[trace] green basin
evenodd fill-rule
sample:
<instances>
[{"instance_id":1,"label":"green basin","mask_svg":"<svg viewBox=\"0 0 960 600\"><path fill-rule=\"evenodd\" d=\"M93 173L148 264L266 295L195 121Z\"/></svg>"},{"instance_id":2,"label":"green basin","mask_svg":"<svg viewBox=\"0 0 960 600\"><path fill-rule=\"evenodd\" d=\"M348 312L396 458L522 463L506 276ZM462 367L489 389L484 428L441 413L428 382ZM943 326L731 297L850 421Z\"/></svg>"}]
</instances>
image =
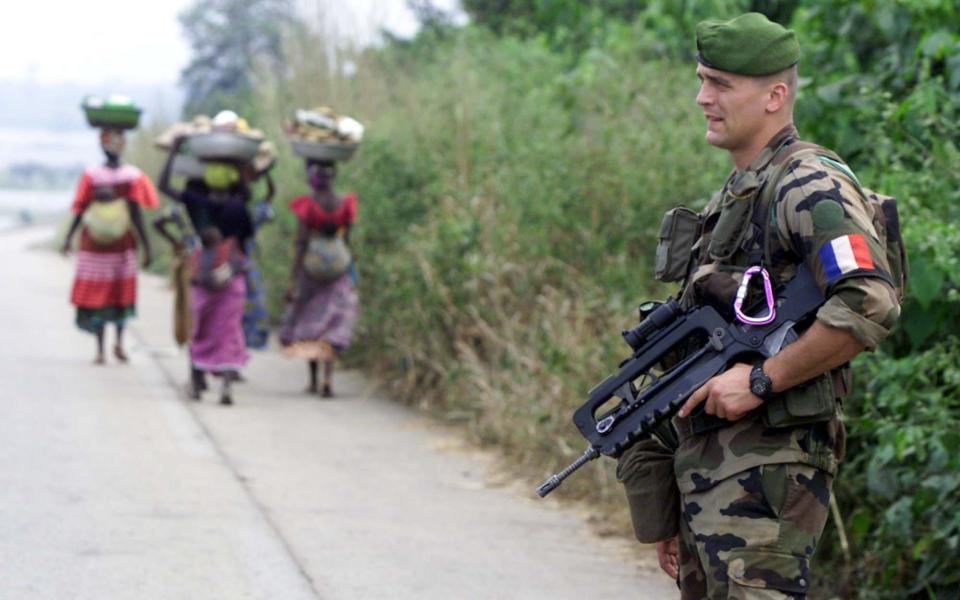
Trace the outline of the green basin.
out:
<instances>
[{"instance_id":1,"label":"green basin","mask_svg":"<svg viewBox=\"0 0 960 600\"><path fill-rule=\"evenodd\" d=\"M142 110L131 102L127 103L112 103L96 97L88 96L84 101L82 105L88 123L93 127L104 128L132 129L138 126Z\"/></svg>"}]
</instances>

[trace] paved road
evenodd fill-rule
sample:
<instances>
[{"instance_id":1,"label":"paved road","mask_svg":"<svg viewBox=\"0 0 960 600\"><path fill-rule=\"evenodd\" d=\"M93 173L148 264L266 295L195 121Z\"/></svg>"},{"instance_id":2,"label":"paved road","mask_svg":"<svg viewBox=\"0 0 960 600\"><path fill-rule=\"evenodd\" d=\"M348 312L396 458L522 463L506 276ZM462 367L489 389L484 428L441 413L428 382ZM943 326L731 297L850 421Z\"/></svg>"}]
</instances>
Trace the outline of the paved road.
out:
<instances>
[{"instance_id":1,"label":"paved road","mask_svg":"<svg viewBox=\"0 0 960 600\"><path fill-rule=\"evenodd\" d=\"M213 396L198 404L185 401L178 390L186 368L186 356L173 345L170 329L170 294L161 278L141 277L139 312L128 341L130 365L92 366L93 339L73 328L68 298L72 263L36 246L51 238L49 227L0 233L0 322L4 340L0 353L0 599L206 598L443 599L672 598L677 591L648 558L639 562L626 541L595 538L577 513L534 498L528 485L504 484L491 456L465 448L452 433L407 409L376 396L376 389L358 373L346 372L337 381L338 400L324 401L302 395L306 368L271 351L255 354L246 383L235 389L235 407L218 407Z\"/></svg>"}]
</instances>

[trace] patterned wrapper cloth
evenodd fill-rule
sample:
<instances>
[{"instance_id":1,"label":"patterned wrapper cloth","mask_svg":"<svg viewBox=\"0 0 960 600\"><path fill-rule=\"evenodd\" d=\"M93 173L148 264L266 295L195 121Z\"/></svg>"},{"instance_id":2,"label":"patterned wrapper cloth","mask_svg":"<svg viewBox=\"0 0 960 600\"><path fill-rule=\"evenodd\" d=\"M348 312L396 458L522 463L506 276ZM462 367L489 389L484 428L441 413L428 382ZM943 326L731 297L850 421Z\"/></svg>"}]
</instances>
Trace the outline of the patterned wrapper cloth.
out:
<instances>
[{"instance_id":1,"label":"patterned wrapper cloth","mask_svg":"<svg viewBox=\"0 0 960 600\"><path fill-rule=\"evenodd\" d=\"M289 304L278 334L285 354L301 358L329 360L329 346L339 350L347 348L352 341L353 329L358 313L358 298L350 275L346 273L331 283L320 283L304 274L297 279L295 299Z\"/></svg>"},{"instance_id":2,"label":"patterned wrapper cloth","mask_svg":"<svg viewBox=\"0 0 960 600\"><path fill-rule=\"evenodd\" d=\"M233 276L228 285L215 291L199 285L192 285L190 294L193 329L190 345L190 356L193 367L200 370L216 373L242 370L249 358L245 342L242 324L246 291L245 277L241 274Z\"/></svg>"},{"instance_id":3,"label":"patterned wrapper cloth","mask_svg":"<svg viewBox=\"0 0 960 600\"><path fill-rule=\"evenodd\" d=\"M81 329L95 334L101 331L108 321L122 325L126 319L135 315L137 262L136 245L133 235L128 232L117 242L108 246L101 246L93 242L87 230L83 228L80 235L80 245L77 254L76 273L71 294L71 303L77 307L77 326Z\"/></svg>"}]
</instances>

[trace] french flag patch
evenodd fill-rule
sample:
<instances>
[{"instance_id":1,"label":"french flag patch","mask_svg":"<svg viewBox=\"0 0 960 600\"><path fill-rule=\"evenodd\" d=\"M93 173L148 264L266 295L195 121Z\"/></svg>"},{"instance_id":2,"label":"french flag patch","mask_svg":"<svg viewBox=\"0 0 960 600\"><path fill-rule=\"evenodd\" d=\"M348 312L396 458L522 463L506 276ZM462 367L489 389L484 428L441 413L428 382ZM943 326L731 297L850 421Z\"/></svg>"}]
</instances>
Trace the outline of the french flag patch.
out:
<instances>
[{"instance_id":1,"label":"french flag patch","mask_svg":"<svg viewBox=\"0 0 960 600\"><path fill-rule=\"evenodd\" d=\"M829 285L833 283L845 275L856 271L867 270L875 270L875 266L871 256L869 248L863 234L856 233L836 238L824 244L819 251L819 256L824 268Z\"/></svg>"}]
</instances>

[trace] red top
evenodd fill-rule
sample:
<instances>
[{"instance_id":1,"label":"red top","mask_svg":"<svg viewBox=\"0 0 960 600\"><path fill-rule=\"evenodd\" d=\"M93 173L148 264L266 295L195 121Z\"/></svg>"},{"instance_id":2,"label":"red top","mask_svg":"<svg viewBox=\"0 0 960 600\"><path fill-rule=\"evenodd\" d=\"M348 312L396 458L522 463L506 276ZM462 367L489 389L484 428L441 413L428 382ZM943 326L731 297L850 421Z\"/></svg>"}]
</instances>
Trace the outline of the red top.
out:
<instances>
[{"instance_id":1,"label":"red top","mask_svg":"<svg viewBox=\"0 0 960 600\"><path fill-rule=\"evenodd\" d=\"M321 229L331 226L338 228L352 225L356 219L358 197L354 192L343 195L341 204L331 212L327 211L316 202L312 196L301 196L294 199L289 203L289 207L300 220L311 229Z\"/></svg>"},{"instance_id":2,"label":"red top","mask_svg":"<svg viewBox=\"0 0 960 600\"><path fill-rule=\"evenodd\" d=\"M130 165L123 165L115 169L103 166L86 168L81 176L71 208L73 213L78 214L93 200L95 189L102 186L110 186L114 188L114 197L124 197L136 202L146 208L155 208L160 205L156 191L150 179L138 169Z\"/></svg>"}]
</instances>

